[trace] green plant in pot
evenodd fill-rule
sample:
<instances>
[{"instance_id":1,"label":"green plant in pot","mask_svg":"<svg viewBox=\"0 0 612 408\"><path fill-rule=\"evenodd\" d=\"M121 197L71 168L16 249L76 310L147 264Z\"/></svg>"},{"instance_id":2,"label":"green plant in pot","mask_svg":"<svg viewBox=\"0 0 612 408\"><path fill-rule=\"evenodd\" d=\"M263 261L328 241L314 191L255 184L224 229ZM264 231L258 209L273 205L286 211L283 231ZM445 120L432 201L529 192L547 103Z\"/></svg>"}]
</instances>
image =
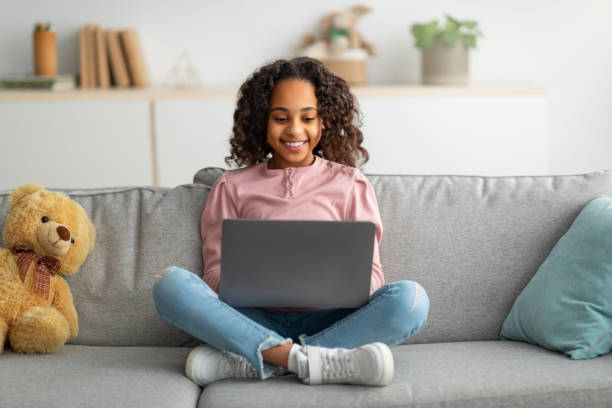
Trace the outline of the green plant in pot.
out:
<instances>
[{"instance_id":1,"label":"green plant in pot","mask_svg":"<svg viewBox=\"0 0 612 408\"><path fill-rule=\"evenodd\" d=\"M470 20L460 21L446 14L447 21L443 26L435 20L424 24L413 24L411 28L415 41L415 47L422 49L422 83L429 85L466 85L468 81L469 57L469 49L476 47L477 38L483 35L479 29L477 22Z\"/></svg>"}]
</instances>

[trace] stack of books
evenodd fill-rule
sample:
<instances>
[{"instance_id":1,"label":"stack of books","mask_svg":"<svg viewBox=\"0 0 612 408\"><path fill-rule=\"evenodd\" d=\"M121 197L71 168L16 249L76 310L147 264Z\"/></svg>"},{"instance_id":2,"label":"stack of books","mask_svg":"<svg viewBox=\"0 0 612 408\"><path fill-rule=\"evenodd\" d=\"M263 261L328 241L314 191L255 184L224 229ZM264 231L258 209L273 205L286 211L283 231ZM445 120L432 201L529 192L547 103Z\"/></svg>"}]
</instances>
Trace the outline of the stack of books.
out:
<instances>
[{"instance_id":1,"label":"stack of books","mask_svg":"<svg viewBox=\"0 0 612 408\"><path fill-rule=\"evenodd\" d=\"M0 78L0 89L41 89L62 91L75 89L76 83L74 75L69 75L64 75L51 76L29 75L14 75Z\"/></svg>"},{"instance_id":2,"label":"stack of books","mask_svg":"<svg viewBox=\"0 0 612 408\"><path fill-rule=\"evenodd\" d=\"M149 85L149 80L137 31L132 29L124 30L112 30L102 29L98 24L88 24L79 31L79 50L80 84L81 88L108 88L112 86L124 88L132 86L137 87L145 87Z\"/></svg>"}]
</instances>

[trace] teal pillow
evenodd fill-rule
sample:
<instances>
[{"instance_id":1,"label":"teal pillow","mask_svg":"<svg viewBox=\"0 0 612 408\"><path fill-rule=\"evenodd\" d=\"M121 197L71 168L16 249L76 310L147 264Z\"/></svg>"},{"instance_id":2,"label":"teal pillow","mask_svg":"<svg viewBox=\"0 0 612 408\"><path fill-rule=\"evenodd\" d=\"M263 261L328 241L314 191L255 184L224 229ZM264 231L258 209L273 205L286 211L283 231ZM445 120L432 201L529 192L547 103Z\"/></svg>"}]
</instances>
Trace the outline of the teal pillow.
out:
<instances>
[{"instance_id":1,"label":"teal pillow","mask_svg":"<svg viewBox=\"0 0 612 408\"><path fill-rule=\"evenodd\" d=\"M501 339L524 341L567 354L573 359L588 359L610 352L612 345L612 197L599 197L585 206L568 231L557 243L543 264L517 298L501 329Z\"/></svg>"}]
</instances>

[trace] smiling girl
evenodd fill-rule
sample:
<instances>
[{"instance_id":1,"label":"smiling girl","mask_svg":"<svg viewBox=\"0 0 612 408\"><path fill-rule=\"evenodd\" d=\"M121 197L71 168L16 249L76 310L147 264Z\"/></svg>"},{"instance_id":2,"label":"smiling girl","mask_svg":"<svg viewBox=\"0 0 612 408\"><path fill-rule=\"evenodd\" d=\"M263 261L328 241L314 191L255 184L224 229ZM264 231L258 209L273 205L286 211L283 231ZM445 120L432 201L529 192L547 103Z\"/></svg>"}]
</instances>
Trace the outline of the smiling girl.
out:
<instances>
[{"instance_id":1,"label":"smiling girl","mask_svg":"<svg viewBox=\"0 0 612 408\"><path fill-rule=\"evenodd\" d=\"M414 281L399 281L385 284L379 253L382 225L373 188L368 180L355 166L368 161L368 153L361 145L364 137L358 127L359 112L347 83L327 70L319 61L304 57L291 60L280 60L260 68L241 86L235 112L231 151L225 162L241 168L224 172L214 185L208 197L202 217L202 229L204 272L202 278L175 266L154 286L155 304L161 316L207 344L196 347L186 360L186 375L201 386L225 378L258 377L262 379L291 372L306 384L343 383L383 386L391 382L394 371L393 355L389 347L405 341L425 325L429 308L429 300L423 287ZM219 300L221 223L224 218L369 221L376 224L369 303L358 309L331 309L308 311L276 311L260 308L232 307Z\"/></svg>"}]
</instances>

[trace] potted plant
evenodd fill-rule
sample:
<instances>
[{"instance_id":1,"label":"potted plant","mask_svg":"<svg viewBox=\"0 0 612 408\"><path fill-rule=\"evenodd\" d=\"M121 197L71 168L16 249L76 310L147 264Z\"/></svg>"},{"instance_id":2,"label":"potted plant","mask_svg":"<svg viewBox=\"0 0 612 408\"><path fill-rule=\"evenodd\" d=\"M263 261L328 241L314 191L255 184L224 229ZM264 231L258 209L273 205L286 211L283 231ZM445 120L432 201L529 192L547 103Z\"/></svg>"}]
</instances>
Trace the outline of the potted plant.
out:
<instances>
[{"instance_id":1,"label":"potted plant","mask_svg":"<svg viewBox=\"0 0 612 408\"><path fill-rule=\"evenodd\" d=\"M482 36L477 23L471 20L460 21L446 14L447 21L443 27L435 20L425 24L412 24L411 29L415 39L415 47L422 49L422 83L429 85L464 85L468 84L469 48L475 48L477 37Z\"/></svg>"}]
</instances>

